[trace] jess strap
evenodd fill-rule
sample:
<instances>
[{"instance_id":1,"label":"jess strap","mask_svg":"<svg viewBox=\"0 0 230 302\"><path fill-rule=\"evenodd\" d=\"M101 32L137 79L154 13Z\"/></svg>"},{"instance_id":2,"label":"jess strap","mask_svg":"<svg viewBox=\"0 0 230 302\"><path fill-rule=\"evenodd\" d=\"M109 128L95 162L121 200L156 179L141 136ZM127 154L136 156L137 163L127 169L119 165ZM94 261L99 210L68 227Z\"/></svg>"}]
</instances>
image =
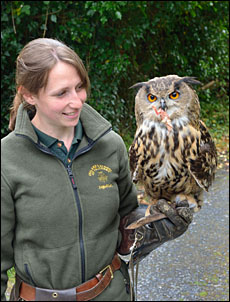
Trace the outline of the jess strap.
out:
<instances>
[{"instance_id":1,"label":"jess strap","mask_svg":"<svg viewBox=\"0 0 230 302\"><path fill-rule=\"evenodd\" d=\"M76 287L70 289L62 290L48 289L33 287L21 280L20 294L20 298L26 301L84 301L88 301L94 298L103 292L105 288L109 285L113 277L114 272L119 269L121 265L121 261L118 255L116 253L111 264L107 266L103 269L93 278L87 281Z\"/></svg>"}]
</instances>

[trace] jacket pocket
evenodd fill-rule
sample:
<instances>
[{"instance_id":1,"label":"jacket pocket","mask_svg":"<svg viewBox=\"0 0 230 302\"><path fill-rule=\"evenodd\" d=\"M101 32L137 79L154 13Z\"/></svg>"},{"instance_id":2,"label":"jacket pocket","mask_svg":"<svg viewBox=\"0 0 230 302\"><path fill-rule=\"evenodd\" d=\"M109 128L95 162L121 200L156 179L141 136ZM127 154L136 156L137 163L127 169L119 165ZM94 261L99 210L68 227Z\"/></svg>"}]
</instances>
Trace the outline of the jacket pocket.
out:
<instances>
[{"instance_id":1,"label":"jacket pocket","mask_svg":"<svg viewBox=\"0 0 230 302\"><path fill-rule=\"evenodd\" d=\"M39 287L48 289L53 288L60 289L71 288L78 285L82 283L81 276L81 259L80 255L79 244L75 243L74 245L66 246L61 248L47 249L32 249L30 248L24 249L23 258L23 263L24 273L26 278L30 283Z\"/></svg>"},{"instance_id":2,"label":"jacket pocket","mask_svg":"<svg viewBox=\"0 0 230 302\"><path fill-rule=\"evenodd\" d=\"M33 285L35 287L36 287L36 283L35 283L30 271L29 266L26 262L24 265L25 272L30 281Z\"/></svg>"}]
</instances>

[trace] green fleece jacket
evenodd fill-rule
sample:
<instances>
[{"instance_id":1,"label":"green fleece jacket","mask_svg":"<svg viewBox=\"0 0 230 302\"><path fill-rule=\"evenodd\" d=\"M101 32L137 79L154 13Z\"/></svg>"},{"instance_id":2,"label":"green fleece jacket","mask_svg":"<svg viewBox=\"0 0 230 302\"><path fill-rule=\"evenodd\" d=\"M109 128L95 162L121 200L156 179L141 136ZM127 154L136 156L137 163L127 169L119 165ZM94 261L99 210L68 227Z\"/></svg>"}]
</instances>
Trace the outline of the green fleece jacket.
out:
<instances>
[{"instance_id":1,"label":"green fleece jacket","mask_svg":"<svg viewBox=\"0 0 230 302\"><path fill-rule=\"evenodd\" d=\"M34 286L51 289L67 289L77 286L93 277L102 269L110 263L121 240L121 235L118 229L121 218L138 206L136 192L130 177L126 148L120 136L111 130L111 125L89 105L85 104L80 117L84 131L83 138L71 164L67 167L46 147L39 142L26 110L20 105L17 117L15 130L2 139L2 169L1 191L2 195L1 226L1 300L5 300L5 294L7 283L7 270L14 266L17 274L26 282ZM129 282L126 264L122 263L121 269L115 272L114 278L106 290L93 300L98 301L129 300L130 297L126 290L126 283Z\"/></svg>"}]
</instances>

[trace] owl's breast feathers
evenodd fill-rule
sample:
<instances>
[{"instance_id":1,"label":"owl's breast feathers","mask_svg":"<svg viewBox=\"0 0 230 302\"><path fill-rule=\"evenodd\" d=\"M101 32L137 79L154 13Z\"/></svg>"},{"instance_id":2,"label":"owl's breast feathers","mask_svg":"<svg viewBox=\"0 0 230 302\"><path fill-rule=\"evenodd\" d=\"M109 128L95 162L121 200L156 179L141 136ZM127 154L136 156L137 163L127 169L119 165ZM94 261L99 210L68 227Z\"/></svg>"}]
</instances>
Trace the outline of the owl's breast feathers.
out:
<instances>
[{"instance_id":1,"label":"owl's breast feathers","mask_svg":"<svg viewBox=\"0 0 230 302\"><path fill-rule=\"evenodd\" d=\"M184 192L189 194L197 192L202 188L207 190L213 181L217 163L217 155L215 146L207 129L204 123L200 120L200 130L188 124L173 123L173 131L168 131L156 123L150 122L145 122L137 129L134 140L129 150L130 165L133 181L143 183L145 187L146 193L155 198L165 195L161 193L164 191L169 194Z\"/></svg>"}]
</instances>

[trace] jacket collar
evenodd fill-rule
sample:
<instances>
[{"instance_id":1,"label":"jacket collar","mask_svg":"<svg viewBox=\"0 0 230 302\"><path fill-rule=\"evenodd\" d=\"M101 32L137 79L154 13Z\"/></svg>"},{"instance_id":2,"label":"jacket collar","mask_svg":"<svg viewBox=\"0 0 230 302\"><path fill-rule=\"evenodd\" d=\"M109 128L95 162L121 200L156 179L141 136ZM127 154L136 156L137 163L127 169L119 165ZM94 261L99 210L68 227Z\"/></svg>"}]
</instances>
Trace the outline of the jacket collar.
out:
<instances>
[{"instance_id":1,"label":"jacket collar","mask_svg":"<svg viewBox=\"0 0 230 302\"><path fill-rule=\"evenodd\" d=\"M80 117L84 131L87 137L94 141L96 140L106 132L112 127L110 123L100 115L97 111L87 104L85 103L82 110ZM29 117L27 110L23 106L21 103L18 110L16 122L15 129L14 131L16 135L20 135L27 136L31 139L36 143L38 143L38 138L34 130Z\"/></svg>"},{"instance_id":2,"label":"jacket collar","mask_svg":"<svg viewBox=\"0 0 230 302\"><path fill-rule=\"evenodd\" d=\"M110 129L112 128L111 123L109 122L104 118L94 109L92 107L85 103L82 110L80 117L83 127L86 136L95 141L96 140L106 132Z\"/></svg>"}]
</instances>

